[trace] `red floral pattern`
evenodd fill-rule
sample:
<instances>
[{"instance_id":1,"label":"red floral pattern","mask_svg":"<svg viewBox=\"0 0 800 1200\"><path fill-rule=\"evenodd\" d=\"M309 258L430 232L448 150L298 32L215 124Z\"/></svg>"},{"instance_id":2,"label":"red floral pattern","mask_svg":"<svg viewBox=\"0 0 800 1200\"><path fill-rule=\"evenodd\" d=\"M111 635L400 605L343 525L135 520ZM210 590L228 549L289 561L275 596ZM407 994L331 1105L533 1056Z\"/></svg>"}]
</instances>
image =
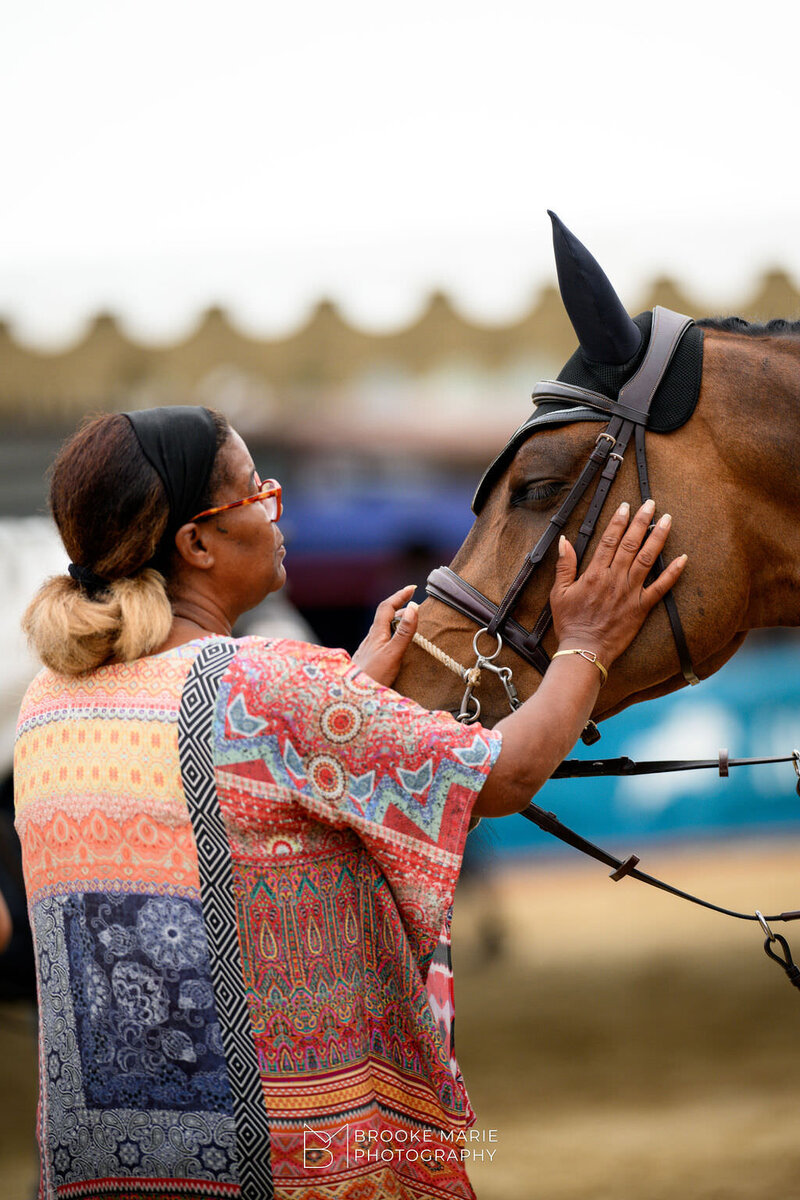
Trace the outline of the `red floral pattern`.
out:
<instances>
[{"instance_id":1,"label":"red floral pattern","mask_svg":"<svg viewBox=\"0 0 800 1200\"><path fill-rule=\"evenodd\" d=\"M479 727L462 727L447 714L430 713L358 672L345 654L287 642L266 644L244 643L222 682L215 735L218 793L231 837L243 959L273 1141L273 1171L278 1195L310 1198L324 1183L326 1196L472 1196L464 1170L447 1139L474 1119L449 1043L450 1016L442 970L429 969L440 938L449 942L449 913L473 802L499 750L499 737ZM402 1153L408 1130L425 1131L431 1153L420 1159ZM353 1157L372 1137L397 1153L379 1162ZM313 1132L319 1164L312 1163L308 1139Z\"/></svg>"}]
</instances>

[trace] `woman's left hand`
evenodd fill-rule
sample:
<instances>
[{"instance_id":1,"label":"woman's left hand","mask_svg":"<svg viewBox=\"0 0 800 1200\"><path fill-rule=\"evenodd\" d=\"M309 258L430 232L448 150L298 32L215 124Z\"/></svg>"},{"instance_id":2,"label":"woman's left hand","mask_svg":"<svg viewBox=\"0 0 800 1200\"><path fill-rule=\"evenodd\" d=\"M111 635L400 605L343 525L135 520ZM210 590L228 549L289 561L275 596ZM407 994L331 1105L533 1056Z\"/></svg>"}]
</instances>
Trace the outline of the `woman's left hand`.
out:
<instances>
[{"instance_id":1,"label":"woman's left hand","mask_svg":"<svg viewBox=\"0 0 800 1200\"><path fill-rule=\"evenodd\" d=\"M415 589L415 585L409 585L390 596L378 606L373 623L367 636L353 656L353 663L377 682L390 687L398 674L403 657L412 640L417 627L417 605L409 600ZM400 613L400 618L396 631L392 633L392 622Z\"/></svg>"}]
</instances>

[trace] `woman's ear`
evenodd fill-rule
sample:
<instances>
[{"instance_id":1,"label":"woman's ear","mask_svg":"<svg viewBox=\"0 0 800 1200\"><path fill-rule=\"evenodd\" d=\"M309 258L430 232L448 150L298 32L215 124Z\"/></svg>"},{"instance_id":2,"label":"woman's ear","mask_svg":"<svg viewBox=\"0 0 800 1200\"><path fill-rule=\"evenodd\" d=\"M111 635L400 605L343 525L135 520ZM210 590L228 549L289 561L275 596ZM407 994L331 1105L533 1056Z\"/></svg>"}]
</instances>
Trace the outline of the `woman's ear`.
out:
<instances>
[{"instance_id":1,"label":"woman's ear","mask_svg":"<svg viewBox=\"0 0 800 1200\"><path fill-rule=\"evenodd\" d=\"M208 527L190 522L180 527L175 536L175 549L180 559L189 566L199 570L209 570L214 564L214 557L209 544L211 540L208 536Z\"/></svg>"}]
</instances>

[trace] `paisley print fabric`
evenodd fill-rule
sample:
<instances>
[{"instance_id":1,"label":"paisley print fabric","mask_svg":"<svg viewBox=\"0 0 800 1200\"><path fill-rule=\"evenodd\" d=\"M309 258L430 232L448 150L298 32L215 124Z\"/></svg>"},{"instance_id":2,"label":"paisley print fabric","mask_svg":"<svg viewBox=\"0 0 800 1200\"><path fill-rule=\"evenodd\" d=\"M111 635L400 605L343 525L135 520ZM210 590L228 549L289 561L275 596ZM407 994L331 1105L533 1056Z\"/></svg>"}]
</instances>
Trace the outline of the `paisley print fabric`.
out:
<instances>
[{"instance_id":1,"label":"paisley print fabric","mask_svg":"<svg viewBox=\"0 0 800 1200\"><path fill-rule=\"evenodd\" d=\"M500 747L498 735L423 710L359 673L345 654L296 643L251 638L239 640L212 704L211 734L217 797L229 846L242 980L270 1132L275 1195L303 1200L472 1196L452 1138L473 1119L450 1043L452 1004L446 958L450 909L471 807ZM42 1162L41 1199L151 1200L244 1197L229 1063L225 1055L225 1002L215 990L197 850L181 778L177 727L183 684L204 640L133 663L107 667L74 681L43 671L28 691L20 717L15 763L17 813L35 941L41 1017L39 1137ZM408 1138L428 1153L408 1154Z\"/></svg>"}]
</instances>

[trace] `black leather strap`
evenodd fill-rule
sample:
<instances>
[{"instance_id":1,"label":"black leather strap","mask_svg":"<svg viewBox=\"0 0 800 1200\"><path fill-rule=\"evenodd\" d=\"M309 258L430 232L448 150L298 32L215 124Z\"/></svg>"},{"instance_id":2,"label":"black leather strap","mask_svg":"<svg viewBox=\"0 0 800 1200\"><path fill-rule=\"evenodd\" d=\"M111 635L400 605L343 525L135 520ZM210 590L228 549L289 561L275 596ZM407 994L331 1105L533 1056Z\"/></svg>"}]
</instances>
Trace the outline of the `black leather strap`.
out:
<instances>
[{"instance_id":1,"label":"black leather strap","mask_svg":"<svg viewBox=\"0 0 800 1200\"><path fill-rule=\"evenodd\" d=\"M626 877L633 878L700 906L741 920L758 921L758 915L728 909L694 896L636 868L638 856L630 855L623 859L596 845L561 822L554 813L545 811L536 805L531 804L520 814L544 831L583 853L612 868L611 877L617 881ZM768 922L785 922L800 919L800 910L770 915L762 918Z\"/></svg>"},{"instance_id":2,"label":"black leather strap","mask_svg":"<svg viewBox=\"0 0 800 1200\"><path fill-rule=\"evenodd\" d=\"M535 403L564 400L571 404L580 404L610 413L611 407L614 402L600 392L553 380L545 380L537 383L532 390L532 398Z\"/></svg>"},{"instance_id":3,"label":"black leather strap","mask_svg":"<svg viewBox=\"0 0 800 1200\"><path fill-rule=\"evenodd\" d=\"M497 606L445 565L432 570L426 585L427 594L454 609L483 627L488 627L497 612ZM543 675L550 664L550 658L541 646L528 647L529 632L513 619L509 617L505 623L502 636L505 643Z\"/></svg>"},{"instance_id":4,"label":"black leather strap","mask_svg":"<svg viewBox=\"0 0 800 1200\"><path fill-rule=\"evenodd\" d=\"M551 519L546 530L526 557L517 575L509 587L488 627L490 636L503 631L505 623L518 602L533 573L565 526L569 518L600 469L606 462L610 452L616 441L615 430L619 424L618 419L612 419L605 434L598 437L595 446L577 480L557 512Z\"/></svg>"},{"instance_id":5,"label":"black leather strap","mask_svg":"<svg viewBox=\"0 0 800 1200\"><path fill-rule=\"evenodd\" d=\"M690 760L649 760L637 762L626 756L599 760L583 759L566 759L554 770L550 778L588 778L630 776L704 769L715 769L722 776L726 776L731 767L749 766L798 761L796 755L735 759L731 759L727 749L721 748L716 759Z\"/></svg>"},{"instance_id":6,"label":"black leather strap","mask_svg":"<svg viewBox=\"0 0 800 1200\"><path fill-rule=\"evenodd\" d=\"M574 545L579 568L591 538L604 503L621 463L633 425L629 422L622 422L618 435L614 441L607 441L607 460ZM531 649L542 640L552 621L552 613L548 599L526 643ZM610 434L613 423L609 423L606 433Z\"/></svg>"}]
</instances>

